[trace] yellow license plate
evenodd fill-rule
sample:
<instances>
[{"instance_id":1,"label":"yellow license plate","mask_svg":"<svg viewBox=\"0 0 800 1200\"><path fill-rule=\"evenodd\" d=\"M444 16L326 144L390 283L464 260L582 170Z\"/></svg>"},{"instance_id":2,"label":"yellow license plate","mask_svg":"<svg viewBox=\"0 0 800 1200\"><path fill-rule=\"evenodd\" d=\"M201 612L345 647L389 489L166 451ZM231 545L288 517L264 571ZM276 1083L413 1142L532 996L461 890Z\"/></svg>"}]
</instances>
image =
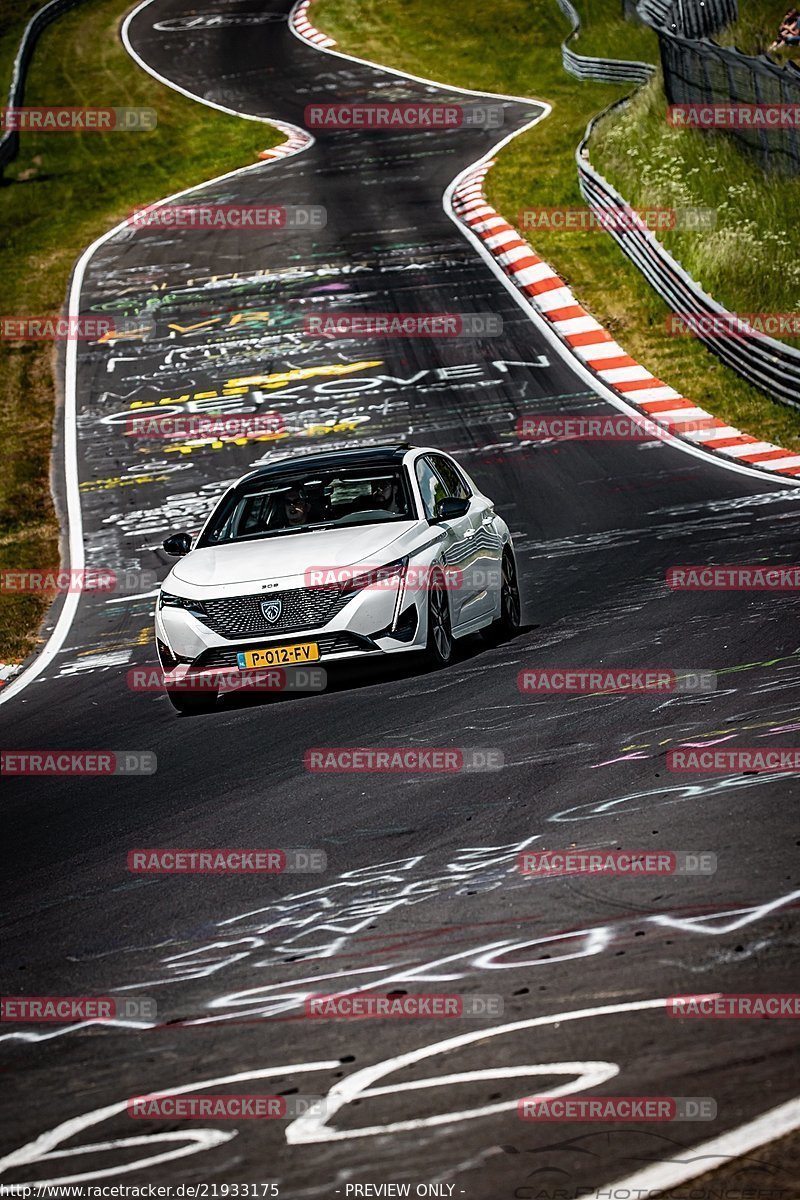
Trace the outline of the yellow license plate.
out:
<instances>
[{"instance_id":1,"label":"yellow license plate","mask_svg":"<svg viewBox=\"0 0 800 1200\"><path fill-rule=\"evenodd\" d=\"M315 642L257 649L237 653L238 666L243 669L302 664L318 661L320 657L319 647Z\"/></svg>"}]
</instances>

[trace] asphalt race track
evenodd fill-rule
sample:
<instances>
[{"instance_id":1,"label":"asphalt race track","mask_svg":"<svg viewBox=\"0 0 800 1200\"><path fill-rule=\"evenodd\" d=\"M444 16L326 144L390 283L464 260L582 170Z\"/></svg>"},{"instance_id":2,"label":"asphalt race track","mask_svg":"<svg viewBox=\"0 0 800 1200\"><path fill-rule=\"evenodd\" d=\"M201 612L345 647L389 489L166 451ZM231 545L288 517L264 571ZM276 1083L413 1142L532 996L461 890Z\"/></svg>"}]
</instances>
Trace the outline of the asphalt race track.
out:
<instances>
[{"instance_id":1,"label":"asphalt race track","mask_svg":"<svg viewBox=\"0 0 800 1200\"><path fill-rule=\"evenodd\" d=\"M259 163L193 191L192 201L324 206L325 227L239 232L125 228L98 247L85 266L81 310L154 319L152 338L80 347L77 365L77 464L87 565L165 575L171 562L159 547L170 530L196 530L223 485L257 463L294 452L406 440L451 451L497 503L514 536L525 598L524 632L498 649L471 638L448 671L333 672L325 694L223 700L211 715L179 718L164 696L129 689L130 668L152 663L152 586L142 594L83 594L65 643L34 680L0 705L1 747L150 750L158 757L155 775L105 779L23 778L2 780L9 864L3 875L4 995L148 995L159 1007L154 1022L3 1027L6 1168L0 1182L278 1183L282 1197L344 1196L347 1184L436 1184L442 1196L560 1200L693 1154L691 1149L791 1100L796 1091L796 1041L790 1020L674 1020L663 998L682 993L789 993L798 942L796 774L672 774L665 753L686 742L765 747L797 745L800 657L793 592L670 592L664 574L672 564L800 562L800 490L662 442L520 443L514 429L520 414L612 411L557 352L447 214L441 198L454 176L542 110L509 99L503 130L318 132L310 149L281 161ZM210 103L299 125L310 102L463 100L463 96L311 49L288 30L286 0L208 0L202 12L265 14L263 22L186 29L190 0L158 0L137 10L128 28L132 48L151 70ZM571 1083L600 1095L713 1097L717 1119L654 1125L538 1124L517 1119L516 1098ZM335 1097L322 1121L136 1121L124 1111L127 1097L194 1086L213 1093L235 1090ZM321 875L135 876L125 866L132 847L319 847L329 866ZM519 850L576 847L713 851L718 870L707 876L526 878L516 869ZM717 670L718 690L704 695L534 695L517 690L522 668L595 665ZM310 746L482 747L503 751L503 770L467 774L315 775L303 767ZM494 313L503 317L501 337L316 340L303 333L303 317L335 304L337 311ZM307 994L352 989L503 997L503 1016L448 1019L321 1020L303 1015ZM126 417L147 412L280 412L289 436L277 441L172 446L125 435ZM796 1196L797 1179L778 1166L766 1182ZM61 448L55 489L63 502L67 484Z\"/></svg>"}]
</instances>

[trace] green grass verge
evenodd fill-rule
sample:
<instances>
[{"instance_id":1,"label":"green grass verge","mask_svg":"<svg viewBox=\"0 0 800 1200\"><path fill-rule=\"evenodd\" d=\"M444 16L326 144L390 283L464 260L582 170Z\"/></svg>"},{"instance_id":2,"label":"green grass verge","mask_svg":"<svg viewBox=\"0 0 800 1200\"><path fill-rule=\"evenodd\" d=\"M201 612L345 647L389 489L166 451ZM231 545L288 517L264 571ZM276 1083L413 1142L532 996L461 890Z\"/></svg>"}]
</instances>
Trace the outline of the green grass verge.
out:
<instances>
[{"instance_id":1,"label":"green grass verge","mask_svg":"<svg viewBox=\"0 0 800 1200\"><path fill-rule=\"evenodd\" d=\"M491 5L456 6L449 0L315 0L311 19L347 52L452 84L546 99L553 105L552 115L505 147L487 178L487 197L569 284L579 301L612 332L631 355L713 414L756 437L800 450L800 415L749 386L692 338L666 336L668 310L607 234L599 231L523 231L517 217L524 207L583 206L573 156L589 118L630 89L578 81L563 72L559 46L568 26L553 0L497 0ZM610 56L654 58L642 50L642 31L619 24L616 4L607 24L602 0L590 0L585 37L575 43L576 50L605 45ZM745 310L765 311L765 280L757 279Z\"/></svg>"},{"instance_id":2,"label":"green grass verge","mask_svg":"<svg viewBox=\"0 0 800 1200\"><path fill-rule=\"evenodd\" d=\"M656 63L659 56L658 39L654 31L644 24L626 21L622 12L622 5L604 0L575 0L575 6L579 12L581 25L579 35L569 43L569 48L575 53L592 57L610 57ZM608 46L616 47L616 54L609 54Z\"/></svg>"},{"instance_id":3,"label":"green grass verge","mask_svg":"<svg viewBox=\"0 0 800 1200\"><path fill-rule=\"evenodd\" d=\"M11 315L58 313L64 302L71 268L84 247L136 207L236 168L257 162L257 152L284 139L273 127L217 113L163 86L138 67L121 46L117 28L127 8L123 0L88 0L45 30L35 52L26 91L27 105L146 106L157 109L159 127L151 133L43 133L22 135L20 156L6 171L0 194L0 227L4 232L0 254L0 312ZM54 408L54 352L47 343L4 343L0 357L0 570L58 565L58 528L49 491L49 466ZM48 598L8 595L0 596L0 662L17 661L32 648Z\"/></svg>"}]
</instances>

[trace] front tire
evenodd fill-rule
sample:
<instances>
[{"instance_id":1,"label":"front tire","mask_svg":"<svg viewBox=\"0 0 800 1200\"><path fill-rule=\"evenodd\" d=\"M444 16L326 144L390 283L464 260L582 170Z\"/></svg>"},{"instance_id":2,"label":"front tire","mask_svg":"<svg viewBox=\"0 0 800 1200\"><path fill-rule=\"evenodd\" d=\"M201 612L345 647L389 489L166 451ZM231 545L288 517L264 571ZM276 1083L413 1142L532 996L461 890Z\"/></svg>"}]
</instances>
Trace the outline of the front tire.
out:
<instances>
[{"instance_id":1,"label":"front tire","mask_svg":"<svg viewBox=\"0 0 800 1200\"><path fill-rule=\"evenodd\" d=\"M428 597L428 610L427 643L424 655L425 662L429 669L439 669L449 665L453 658L454 644L449 604L443 578L437 574L432 580Z\"/></svg>"}]
</instances>

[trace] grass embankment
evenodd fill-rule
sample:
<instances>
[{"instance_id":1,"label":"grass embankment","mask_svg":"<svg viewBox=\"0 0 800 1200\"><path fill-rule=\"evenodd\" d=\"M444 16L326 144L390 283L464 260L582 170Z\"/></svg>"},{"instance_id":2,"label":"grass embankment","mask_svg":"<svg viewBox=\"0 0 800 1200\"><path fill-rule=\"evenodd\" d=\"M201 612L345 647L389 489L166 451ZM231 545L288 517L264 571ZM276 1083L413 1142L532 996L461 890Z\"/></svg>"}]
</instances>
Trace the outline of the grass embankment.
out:
<instances>
[{"instance_id":1,"label":"grass embankment","mask_svg":"<svg viewBox=\"0 0 800 1200\"><path fill-rule=\"evenodd\" d=\"M600 231L523 230L517 220L520 209L583 206L573 155L590 118L631 88L579 81L563 72L559 44L569 28L554 0L499 0L492 5L457 6L446 0L317 0L312 9L312 20L347 52L452 84L544 99L553 105L552 115L505 147L487 178L487 197L569 284L580 301L619 339L626 350L659 376L715 415L758 438L800 450L800 416L749 386L692 338L666 335L668 310L607 234ZM628 25L602 0L585 0L580 5L584 32L570 45L577 52L658 61L656 36L649 29ZM756 201L739 199L739 188L757 188L765 208L777 193L775 180L767 180L735 149L736 166L724 178L731 196L719 219L723 230L714 235L735 245L741 236L733 222L746 210L749 223ZM774 268L776 241L770 241L762 251L770 265L763 275L746 267L751 289L744 311L796 311L796 292ZM782 211L777 199L768 233L782 224L787 248L796 243L792 227L798 204L796 199ZM630 136L642 172L642 161L652 153L638 131ZM698 276L713 293L715 280L704 269ZM660 199L648 191L644 208L657 207ZM713 203L703 195L692 202L707 207ZM696 234L699 254L706 235ZM739 257L726 253L725 260L734 265Z\"/></svg>"},{"instance_id":2,"label":"grass embankment","mask_svg":"<svg viewBox=\"0 0 800 1200\"><path fill-rule=\"evenodd\" d=\"M257 152L284 139L273 127L216 112L158 83L134 63L119 41L118 26L126 8L125 0L89 0L48 27L37 45L27 80L26 105L141 106L157 109L158 129L147 133L22 133L20 157L7 168L0 192L0 314L57 314L64 303L71 267L84 248L134 208L236 168L257 162ZM58 565L58 527L49 491L49 465L54 407L54 352L50 343L5 342L0 351L0 571ZM18 661L31 649L49 598L41 596L0 595L0 662ZM18 4L0 47L0 62L6 69L1 91L6 92L17 37L30 13L29 6Z\"/></svg>"}]
</instances>

